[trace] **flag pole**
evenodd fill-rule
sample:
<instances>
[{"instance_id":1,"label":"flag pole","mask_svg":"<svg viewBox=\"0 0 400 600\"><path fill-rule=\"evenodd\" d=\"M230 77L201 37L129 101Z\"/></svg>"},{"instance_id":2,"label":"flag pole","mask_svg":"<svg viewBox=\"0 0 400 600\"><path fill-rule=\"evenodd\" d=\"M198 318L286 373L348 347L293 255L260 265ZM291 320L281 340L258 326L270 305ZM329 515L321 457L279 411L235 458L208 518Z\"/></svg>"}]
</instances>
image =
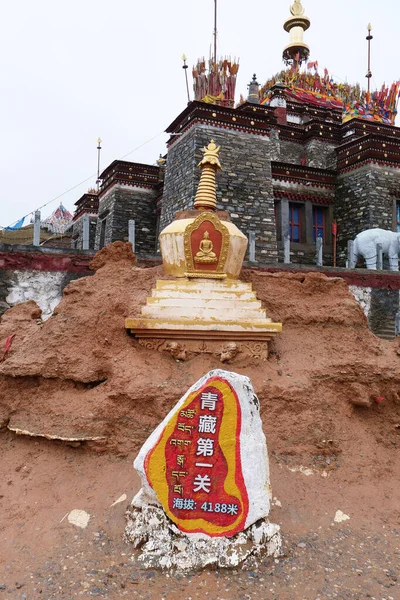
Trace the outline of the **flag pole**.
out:
<instances>
[{"instance_id":1,"label":"flag pole","mask_svg":"<svg viewBox=\"0 0 400 600\"><path fill-rule=\"evenodd\" d=\"M217 64L217 0L214 0L214 61L215 67Z\"/></svg>"},{"instance_id":2,"label":"flag pole","mask_svg":"<svg viewBox=\"0 0 400 600\"><path fill-rule=\"evenodd\" d=\"M188 104L191 102L190 97L188 79L187 72L188 66L186 63L187 58L185 54L183 54L182 57L183 63L184 63L182 67L184 69L185 75L186 86L187 94L187 98Z\"/></svg>"},{"instance_id":3,"label":"flag pole","mask_svg":"<svg viewBox=\"0 0 400 600\"><path fill-rule=\"evenodd\" d=\"M370 80L372 76L371 67L371 41L373 37L371 33L372 28L370 22L367 27L368 31L368 37L367 35L366 39L368 42L368 70L366 76L368 80L368 93L370 93Z\"/></svg>"},{"instance_id":4,"label":"flag pole","mask_svg":"<svg viewBox=\"0 0 400 600\"><path fill-rule=\"evenodd\" d=\"M100 183L100 155L102 147L101 146L102 141L100 137L99 137L97 141L98 145L97 146L98 155L97 168L97 179L96 183L97 187L97 191L99 191Z\"/></svg>"}]
</instances>

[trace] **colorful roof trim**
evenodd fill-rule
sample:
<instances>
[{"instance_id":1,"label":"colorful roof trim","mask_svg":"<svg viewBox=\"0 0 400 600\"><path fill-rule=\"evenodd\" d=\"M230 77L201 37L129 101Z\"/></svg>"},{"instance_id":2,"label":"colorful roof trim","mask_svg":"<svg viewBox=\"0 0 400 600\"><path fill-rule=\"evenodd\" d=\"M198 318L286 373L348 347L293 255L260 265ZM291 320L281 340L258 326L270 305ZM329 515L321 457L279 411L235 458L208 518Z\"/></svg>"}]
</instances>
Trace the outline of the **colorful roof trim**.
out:
<instances>
[{"instance_id":1,"label":"colorful roof trim","mask_svg":"<svg viewBox=\"0 0 400 600\"><path fill-rule=\"evenodd\" d=\"M325 68L323 77L317 72L318 63L308 63L315 71L284 70L272 77L260 90L260 103L267 105L271 102L271 88L278 83L285 85L287 96L295 101L325 108L341 109L343 113L343 123L353 118L361 118L377 122L393 125L396 117L400 88L400 81L394 83L389 87L383 85L380 91L376 91L370 94L360 88L359 84L353 86L346 83L336 83Z\"/></svg>"}]
</instances>

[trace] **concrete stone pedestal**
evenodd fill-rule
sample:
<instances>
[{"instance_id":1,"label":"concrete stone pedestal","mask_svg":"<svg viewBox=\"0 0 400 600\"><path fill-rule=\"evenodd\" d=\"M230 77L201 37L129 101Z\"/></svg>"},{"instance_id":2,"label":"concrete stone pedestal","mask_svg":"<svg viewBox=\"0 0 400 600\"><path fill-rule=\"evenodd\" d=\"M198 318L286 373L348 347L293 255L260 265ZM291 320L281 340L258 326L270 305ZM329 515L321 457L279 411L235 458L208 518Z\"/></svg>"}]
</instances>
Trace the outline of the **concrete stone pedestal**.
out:
<instances>
[{"instance_id":1,"label":"concrete stone pedestal","mask_svg":"<svg viewBox=\"0 0 400 600\"><path fill-rule=\"evenodd\" d=\"M262 519L244 531L230 538L214 538L206 540L199 537L184 535L166 516L163 509L148 505L140 510L132 506L126 513L126 519L125 540L136 548L140 548L139 560L144 567L158 569L175 569L185 571L200 570L207 567L230 568L241 567L245 568L254 560L263 556L280 557L282 542L279 526L270 522L266 519Z\"/></svg>"}]
</instances>

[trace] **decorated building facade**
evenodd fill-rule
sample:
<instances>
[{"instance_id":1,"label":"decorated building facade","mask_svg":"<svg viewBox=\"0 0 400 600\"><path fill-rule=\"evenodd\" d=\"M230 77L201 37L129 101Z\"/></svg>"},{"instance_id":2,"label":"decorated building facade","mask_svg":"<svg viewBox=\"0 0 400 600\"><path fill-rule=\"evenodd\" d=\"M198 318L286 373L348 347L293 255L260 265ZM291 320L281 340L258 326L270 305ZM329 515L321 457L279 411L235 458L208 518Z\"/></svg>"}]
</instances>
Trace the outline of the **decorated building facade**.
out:
<instances>
[{"instance_id":1,"label":"decorated building facade","mask_svg":"<svg viewBox=\"0 0 400 600\"><path fill-rule=\"evenodd\" d=\"M96 232L92 239L95 250L118 239L128 239L128 219L135 220L135 251L139 254L156 254L158 233L174 219L176 212L192 208L199 179L197 165L201 157L201 149L212 139L223 149L221 155L225 169L218 174L217 209L229 211L232 221L246 234L253 233L255 241L255 260L260 263L282 262L284 239L289 236L291 243L291 261L302 263L314 263L316 237L324 238L324 263L332 264L334 234L337 230L339 264L344 264L347 242L362 230L377 227L397 231L400 226L400 129L395 126L399 88L399 82L375 92L361 90L360 85L337 84L325 69L320 74L317 62L308 62L309 50L302 37L310 24L300 0L295 0L284 26L290 38L282 54L287 68L270 79L261 87L254 76L249 85L248 97L235 106L234 99L238 63L233 60L210 61L207 71L205 60L200 60L193 71L195 97L166 129L170 136L166 158L153 165L114 161L102 174L102 185L99 191ZM79 206L74 219L79 222Z\"/></svg>"}]
</instances>

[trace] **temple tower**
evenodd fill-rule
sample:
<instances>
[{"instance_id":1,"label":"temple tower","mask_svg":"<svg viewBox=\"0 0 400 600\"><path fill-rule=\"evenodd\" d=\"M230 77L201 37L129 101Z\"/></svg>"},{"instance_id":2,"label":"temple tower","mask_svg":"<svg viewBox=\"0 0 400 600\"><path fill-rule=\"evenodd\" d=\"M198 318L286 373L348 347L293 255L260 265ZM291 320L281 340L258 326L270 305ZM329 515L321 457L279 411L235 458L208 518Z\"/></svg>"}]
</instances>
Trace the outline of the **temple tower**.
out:
<instances>
[{"instance_id":1,"label":"temple tower","mask_svg":"<svg viewBox=\"0 0 400 600\"><path fill-rule=\"evenodd\" d=\"M84 249L84 236L85 220L88 221L88 248L93 250L95 243L95 238L98 214L99 201L98 200L97 190L91 189L83 195L75 204L76 208L74 213L72 229L72 247L75 249Z\"/></svg>"},{"instance_id":2,"label":"temple tower","mask_svg":"<svg viewBox=\"0 0 400 600\"><path fill-rule=\"evenodd\" d=\"M343 126L347 135L343 142L336 150L338 158L335 197L335 215L338 226L338 245L343 265L348 240L352 239L363 230L377 227L400 232L400 153L400 142L395 128L373 123L364 122L360 119L352 119Z\"/></svg>"},{"instance_id":3,"label":"temple tower","mask_svg":"<svg viewBox=\"0 0 400 600\"><path fill-rule=\"evenodd\" d=\"M98 194L99 207L94 249L98 250L117 240L128 241L128 228L129 220L135 220L135 252L139 255L156 254L157 203L162 191L162 185L163 167L117 160L107 167L100 176L102 184Z\"/></svg>"}]
</instances>

